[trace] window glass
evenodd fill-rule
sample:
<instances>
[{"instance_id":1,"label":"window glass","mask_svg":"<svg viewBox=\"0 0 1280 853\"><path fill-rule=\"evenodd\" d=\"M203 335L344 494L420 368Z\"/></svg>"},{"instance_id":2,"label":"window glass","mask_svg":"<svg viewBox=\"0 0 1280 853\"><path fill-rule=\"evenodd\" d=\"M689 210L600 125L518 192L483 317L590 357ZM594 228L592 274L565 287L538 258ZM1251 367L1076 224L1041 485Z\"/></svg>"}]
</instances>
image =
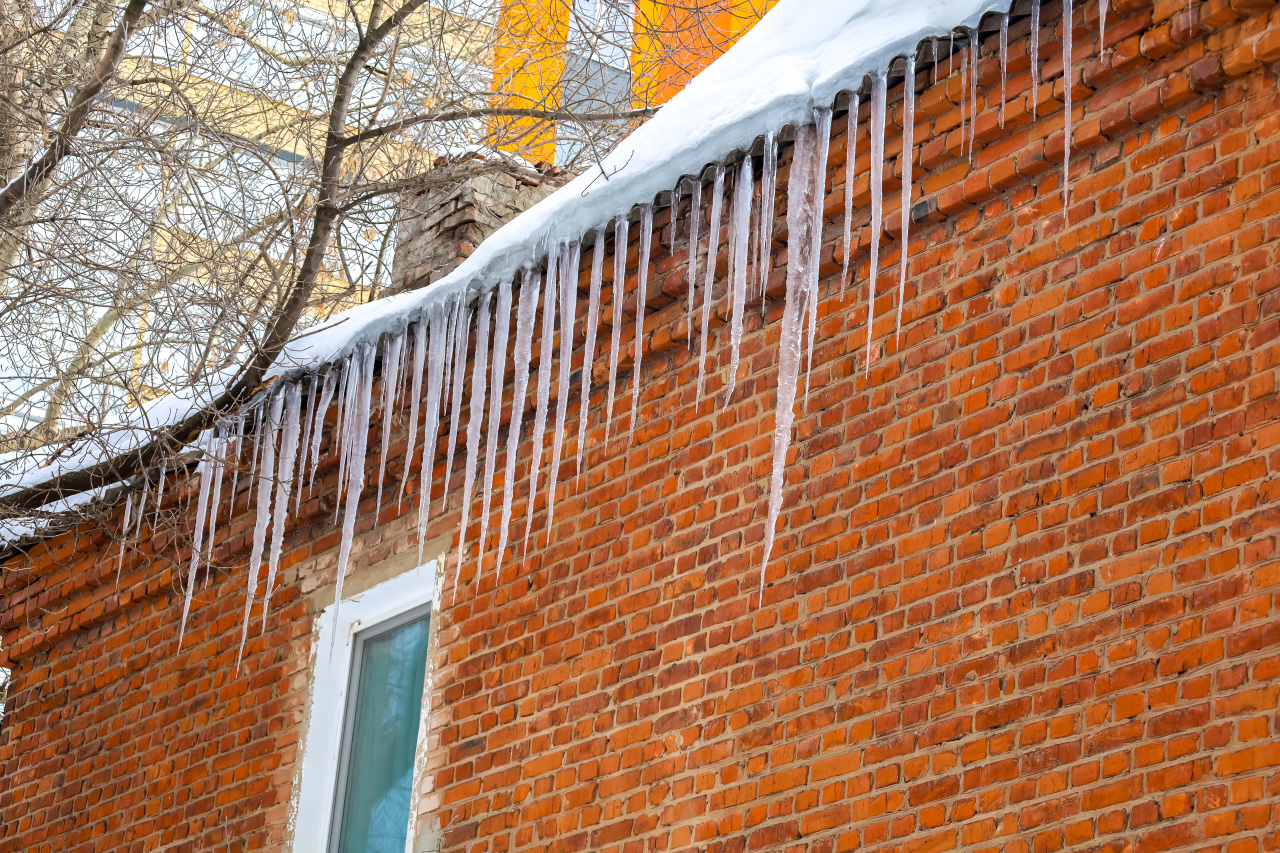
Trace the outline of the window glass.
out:
<instances>
[{"instance_id":1,"label":"window glass","mask_svg":"<svg viewBox=\"0 0 1280 853\"><path fill-rule=\"evenodd\" d=\"M355 687L348 707L336 813L340 816L334 849L339 853L403 853L407 840L412 780L424 685L430 614L423 614L389 628L374 628L369 637L358 636L352 674Z\"/></svg>"}]
</instances>

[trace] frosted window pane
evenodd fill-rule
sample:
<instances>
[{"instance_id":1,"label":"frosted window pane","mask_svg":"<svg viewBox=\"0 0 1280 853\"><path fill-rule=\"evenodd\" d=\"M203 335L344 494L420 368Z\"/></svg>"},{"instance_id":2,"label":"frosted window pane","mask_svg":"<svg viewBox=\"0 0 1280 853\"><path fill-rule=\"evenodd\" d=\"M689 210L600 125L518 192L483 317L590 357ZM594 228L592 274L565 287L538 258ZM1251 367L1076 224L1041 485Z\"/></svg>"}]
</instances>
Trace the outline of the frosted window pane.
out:
<instances>
[{"instance_id":1,"label":"frosted window pane","mask_svg":"<svg viewBox=\"0 0 1280 853\"><path fill-rule=\"evenodd\" d=\"M412 775L421 710L429 629L429 614L363 641L356 677L358 684L349 731L346 779L341 800L342 813L337 846L338 853L403 853L407 841Z\"/></svg>"}]
</instances>

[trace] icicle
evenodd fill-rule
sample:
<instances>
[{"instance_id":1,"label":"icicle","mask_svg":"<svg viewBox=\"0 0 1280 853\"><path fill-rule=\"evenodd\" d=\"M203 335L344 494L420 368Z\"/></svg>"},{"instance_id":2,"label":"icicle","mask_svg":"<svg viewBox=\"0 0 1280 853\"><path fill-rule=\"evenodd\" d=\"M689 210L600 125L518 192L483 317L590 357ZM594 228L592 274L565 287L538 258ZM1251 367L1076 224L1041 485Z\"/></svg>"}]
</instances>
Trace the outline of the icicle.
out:
<instances>
[{"instance_id":1,"label":"icicle","mask_svg":"<svg viewBox=\"0 0 1280 853\"><path fill-rule=\"evenodd\" d=\"M765 576L774 541L775 530L782 502L786 459L790 443L800 365L802 327L806 301L810 294L809 278L818 261L811 253L815 242L811 230L821 226L820 208L813 196L822 170L818 160L819 143L814 126L797 127L788 191L787 218L789 257L787 268L786 294L779 347L779 368L772 465L759 595L762 606ZM879 106L883 106L884 78L878 77L874 89Z\"/></svg>"},{"instance_id":2,"label":"icicle","mask_svg":"<svg viewBox=\"0 0 1280 853\"><path fill-rule=\"evenodd\" d=\"M298 461L298 479L299 487L295 493L295 517L300 510L302 491L301 484L305 476L307 456L314 419L314 411L317 402L318 378L317 374L310 374L308 378L307 407L302 420L302 435L300 445L300 455Z\"/></svg>"},{"instance_id":3,"label":"icicle","mask_svg":"<svg viewBox=\"0 0 1280 853\"><path fill-rule=\"evenodd\" d=\"M879 257L879 247L882 213L884 144L885 126L886 79L884 75L875 75L872 79L871 138L870 184L871 188L871 220L869 224L870 251L871 255L868 288L867 346L865 372L869 379L873 325L875 310L875 296Z\"/></svg>"},{"instance_id":4,"label":"icicle","mask_svg":"<svg viewBox=\"0 0 1280 853\"><path fill-rule=\"evenodd\" d=\"M767 283L771 272L772 256L773 227L776 203L777 183L778 140L774 132L769 130L765 135L762 184L762 204L760 237L761 257L760 284L761 312L764 312Z\"/></svg>"},{"instance_id":5,"label":"icicle","mask_svg":"<svg viewBox=\"0 0 1280 853\"><path fill-rule=\"evenodd\" d=\"M483 555L486 547L496 463L496 457L505 381L505 372L511 315L512 296L511 292L512 282L510 278L505 278L500 282L494 322L493 358L489 388L490 405L485 455L485 474L482 498L481 530L478 546L476 580L477 590L483 566ZM495 565L500 565L501 553L496 558ZM516 404L513 399L513 411Z\"/></svg>"},{"instance_id":6,"label":"icicle","mask_svg":"<svg viewBox=\"0 0 1280 853\"><path fill-rule=\"evenodd\" d=\"M904 89L901 166L902 176L901 207L900 276L896 321L896 331L895 344L900 347L901 328L909 257L909 228L911 217L912 176L913 156L915 56L911 55L907 57L906 82Z\"/></svg>"},{"instance_id":7,"label":"icicle","mask_svg":"<svg viewBox=\"0 0 1280 853\"><path fill-rule=\"evenodd\" d=\"M283 394L276 394L271 401L266 419L259 418L257 430L260 453L256 473L257 484L256 507L256 517L246 581L246 596L241 637L237 657L237 672L242 657L249 627L251 607L256 597L258 572L261 565L271 514L271 490L275 469L275 444L280 422L284 399Z\"/></svg>"},{"instance_id":8,"label":"icicle","mask_svg":"<svg viewBox=\"0 0 1280 853\"><path fill-rule=\"evenodd\" d=\"M448 495L449 482L451 477L465 382L465 368L469 337L470 315L465 298L460 298L457 303L453 321L452 395L449 407L450 411L450 429L447 442L444 475L444 487L442 491L441 508L444 508Z\"/></svg>"},{"instance_id":9,"label":"icicle","mask_svg":"<svg viewBox=\"0 0 1280 853\"><path fill-rule=\"evenodd\" d=\"M229 451L229 460L234 466L233 471L231 492L229 497L228 520L234 519L236 498L238 493L238 481L242 466L241 459L243 451L243 435L245 423L243 415L236 420L233 439L234 443L234 450ZM246 500L246 510L248 502Z\"/></svg>"},{"instance_id":10,"label":"icicle","mask_svg":"<svg viewBox=\"0 0 1280 853\"><path fill-rule=\"evenodd\" d=\"M818 302L818 265L820 254L825 186L825 179L832 117L831 110L819 108L815 112L818 151L816 170L811 178L818 183L812 189L809 197L814 224L811 233L813 244L810 250L810 265L807 269L806 285L807 289L808 327L804 406L807 407L815 339Z\"/></svg>"},{"instance_id":11,"label":"icicle","mask_svg":"<svg viewBox=\"0 0 1280 853\"><path fill-rule=\"evenodd\" d=\"M968 31L970 44L970 60L968 64L970 81L969 87L970 107L969 160L971 166L974 161L974 146L976 138L978 113L978 64L980 51L979 32L976 28Z\"/></svg>"},{"instance_id":12,"label":"icicle","mask_svg":"<svg viewBox=\"0 0 1280 853\"><path fill-rule=\"evenodd\" d=\"M225 427L220 426L212 462L213 468L213 486L208 523L208 533L206 538L203 558L206 570L205 576L207 585L209 576L212 550L215 540L222 487L226 468L232 458L229 453L230 441L225 433Z\"/></svg>"},{"instance_id":13,"label":"icicle","mask_svg":"<svg viewBox=\"0 0 1280 853\"><path fill-rule=\"evenodd\" d=\"M647 287L653 223L653 208L647 205L642 210L640 244L637 275L638 281L636 296L634 354L632 370L632 413L629 427L628 446L632 446L635 428L639 415L639 397L643 343L645 335L645 314L647 294Z\"/></svg>"},{"instance_id":14,"label":"icicle","mask_svg":"<svg viewBox=\"0 0 1280 853\"><path fill-rule=\"evenodd\" d=\"M970 125L968 112L969 100L968 95L969 65L970 51L966 50L962 54L961 58L960 81L961 85L960 98L960 153L964 152L967 138L971 140L971 136L966 134L974 129Z\"/></svg>"},{"instance_id":15,"label":"icicle","mask_svg":"<svg viewBox=\"0 0 1280 853\"><path fill-rule=\"evenodd\" d=\"M702 310L696 404L700 406L705 376L710 313L718 255L724 192L724 181L725 169L722 164L717 164L714 170L712 198L708 239L706 266L703 288Z\"/></svg>"},{"instance_id":16,"label":"icicle","mask_svg":"<svg viewBox=\"0 0 1280 853\"><path fill-rule=\"evenodd\" d=\"M375 350L367 345L363 350L358 352L351 366L346 396L350 412L344 425L344 442L343 455L349 457L345 507L335 585L334 618L336 622L341 603L344 580L351 551L360 496L365 484L365 465Z\"/></svg>"},{"instance_id":17,"label":"icicle","mask_svg":"<svg viewBox=\"0 0 1280 853\"><path fill-rule=\"evenodd\" d=\"M562 453L569 394L576 313L577 283L580 246L575 242L565 248L560 275L560 303L561 327L559 357L559 374L556 425L552 449L552 463L548 478L548 519L547 528L549 545L554 529L554 508L559 469Z\"/></svg>"},{"instance_id":18,"label":"icicle","mask_svg":"<svg viewBox=\"0 0 1280 853\"><path fill-rule=\"evenodd\" d=\"M283 426L281 432L279 466L276 474L277 486L274 514L272 521L272 539L269 553L267 582L264 591L263 626L265 634L269 604L283 547L284 530L290 495L295 476L294 472L299 441L301 410L301 383L292 383L282 394L286 400Z\"/></svg>"},{"instance_id":19,"label":"icicle","mask_svg":"<svg viewBox=\"0 0 1280 853\"><path fill-rule=\"evenodd\" d=\"M1099 0L1099 18L1100 30L1099 51L1105 50L1105 25L1109 4L1109 0Z\"/></svg>"},{"instance_id":20,"label":"icicle","mask_svg":"<svg viewBox=\"0 0 1280 853\"><path fill-rule=\"evenodd\" d=\"M339 381L338 390L337 418L335 428L335 442L339 451L339 461L338 480L340 492L347 480L347 467L349 463L349 456L347 452L350 421L353 403L351 381L352 376L359 370L359 364L349 357L344 363L342 376ZM335 501L334 522L336 525L341 517L342 507L342 500Z\"/></svg>"},{"instance_id":21,"label":"icicle","mask_svg":"<svg viewBox=\"0 0 1280 853\"><path fill-rule=\"evenodd\" d=\"M486 377L492 292L487 292L478 300L479 308L476 326L477 336L472 368L471 387L468 403L469 412L466 441L466 452L458 552L452 600L456 600L461 565L467 558L467 545L466 536L479 451L479 445L486 398ZM460 365L457 370L462 373Z\"/></svg>"},{"instance_id":22,"label":"icicle","mask_svg":"<svg viewBox=\"0 0 1280 853\"><path fill-rule=\"evenodd\" d=\"M1031 3L1030 24L1030 65L1031 87L1031 109L1033 120L1036 119L1039 82L1039 63L1040 21L1041 10L1039 0L1035 0Z\"/></svg>"},{"instance_id":23,"label":"icicle","mask_svg":"<svg viewBox=\"0 0 1280 853\"><path fill-rule=\"evenodd\" d=\"M398 380L405 337L403 332L388 339L384 345L382 380L381 418L382 422L381 449L378 473L378 481L374 509L374 523L375 527L379 524L379 520L387 454L389 447Z\"/></svg>"},{"instance_id":24,"label":"icicle","mask_svg":"<svg viewBox=\"0 0 1280 853\"><path fill-rule=\"evenodd\" d=\"M999 119L1001 129L1005 128L1006 106L1007 67L1008 63L1008 33L1009 15L1005 14L1001 17L999 41L999 58L1001 74L1001 99Z\"/></svg>"},{"instance_id":25,"label":"icicle","mask_svg":"<svg viewBox=\"0 0 1280 853\"><path fill-rule=\"evenodd\" d=\"M1072 126L1072 100L1073 78L1072 67L1073 5L1072 0L1063 0L1062 35L1064 70L1064 145L1062 191L1064 221L1067 221L1067 209L1069 201L1069 167L1071 152Z\"/></svg>"},{"instance_id":26,"label":"icicle","mask_svg":"<svg viewBox=\"0 0 1280 853\"><path fill-rule=\"evenodd\" d=\"M212 476L211 464L213 463L215 445L214 430L209 428L202 433L203 443L202 458L198 464L196 473L200 480L197 503L195 526L193 533L191 557L188 568L177 648L180 650L185 632L185 626L193 596L202 550L202 541L208 506Z\"/></svg>"},{"instance_id":27,"label":"icicle","mask_svg":"<svg viewBox=\"0 0 1280 853\"><path fill-rule=\"evenodd\" d=\"M589 288L589 301L586 322L586 334L583 364L581 375L581 393L577 447L576 480L581 483L583 461L586 455L586 429L592 378L592 366L594 362L602 279L605 239L603 229L597 229L594 247Z\"/></svg>"},{"instance_id":28,"label":"icicle","mask_svg":"<svg viewBox=\"0 0 1280 853\"><path fill-rule=\"evenodd\" d=\"M856 141L860 103L860 97L856 92L852 97L848 117L848 127L846 135L846 167L844 199L845 210L844 221L844 237L843 260L840 295L843 301L846 286L849 282L849 265L851 254L854 179L856 155ZM936 68L936 40L934 40L935 58L935 70Z\"/></svg>"},{"instance_id":29,"label":"icicle","mask_svg":"<svg viewBox=\"0 0 1280 853\"><path fill-rule=\"evenodd\" d=\"M932 81L935 85L938 80L938 71L940 63L939 46L939 39L935 37L930 39L932 51L933 65L933 75Z\"/></svg>"},{"instance_id":30,"label":"icicle","mask_svg":"<svg viewBox=\"0 0 1280 853\"><path fill-rule=\"evenodd\" d=\"M530 479L526 525L522 552L527 555L529 538L532 527L540 468L544 446L550 389L552 352L553 348L557 290L556 271L556 258L559 250L553 247L548 253L546 281L543 298L542 323L537 384L537 394L531 452Z\"/></svg>"},{"instance_id":31,"label":"icicle","mask_svg":"<svg viewBox=\"0 0 1280 853\"><path fill-rule=\"evenodd\" d=\"M133 494L127 494L126 499L121 526L122 535L120 539L120 546L118 560L116 583L118 589L119 579L121 574L125 553L128 547L128 528L130 524L133 500ZM141 502L139 502L139 515L142 515L142 509Z\"/></svg>"},{"instance_id":32,"label":"icicle","mask_svg":"<svg viewBox=\"0 0 1280 853\"><path fill-rule=\"evenodd\" d=\"M540 274L536 269L525 268L523 272L517 316L514 355L513 399L511 420L509 425L505 467L503 504L496 561L496 566L500 569L508 540L514 492L515 472L523 413L528 387L533 331L539 292Z\"/></svg>"},{"instance_id":33,"label":"icicle","mask_svg":"<svg viewBox=\"0 0 1280 853\"><path fill-rule=\"evenodd\" d=\"M334 394L337 377L337 372L334 368L326 372L320 397L315 413L315 419L312 427L310 452L311 464L309 475L308 492L312 489L319 459L319 450L323 435L323 427L326 415Z\"/></svg>"},{"instance_id":34,"label":"icicle","mask_svg":"<svg viewBox=\"0 0 1280 853\"><path fill-rule=\"evenodd\" d=\"M621 338L621 326L623 318L623 307L628 240L629 222L625 216L620 216L615 220L614 237L614 264L613 275L611 344L604 441L607 449L614 408L616 387L616 378Z\"/></svg>"},{"instance_id":35,"label":"icicle","mask_svg":"<svg viewBox=\"0 0 1280 853\"><path fill-rule=\"evenodd\" d=\"M414 325L412 363L410 380L410 408L406 448L403 469L397 499L398 504L402 503L408 479L408 474L415 454L418 426L418 420L424 368L426 362L428 319L424 318ZM429 463L424 455L424 464ZM428 451L424 447L424 454Z\"/></svg>"},{"instance_id":36,"label":"icicle","mask_svg":"<svg viewBox=\"0 0 1280 853\"><path fill-rule=\"evenodd\" d=\"M697 270L697 263L700 223L701 217L701 194L702 188L700 176L692 179L690 220L689 229L689 243L687 273L688 294L687 299L688 304L687 345L691 346L692 338L692 332L695 321L695 301Z\"/></svg>"},{"instance_id":37,"label":"icicle","mask_svg":"<svg viewBox=\"0 0 1280 853\"><path fill-rule=\"evenodd\" d=\"M164 494L167 464L167 458L162 458L160 462L157 483L157 491L155 500L153 522L153 528L159 525L161 508Z\"/></svg>"},{"instance_id":38,"label":"icicle","mask_svg":"<svg viewBox=\"0 0 1280 853\"><path fill-rule=\"evenodd\" d=\"M746 297L748 254L750 246L750 219L754 177L751 157L747 156L740 163L734 185L733 207L730 220L731 289L730 324L730 365L728 387L725 397L726 407L736 388L736 375L739 363L739 354L743 328L743 319Z\"/></svg>"},{"instance_id":39,"label":"icicle","mask_svg":"<svg viewBox=\"0 0 1280 853\"><path fill-rule=\"evenodd\" d=\"M419 565L421 565L430 513L430 498L435 456L442 413L441 402L446 396L445 370L449 359L447 350L453 315L446 307L439 307L431 313L429 320L421 321L418 342L426 344L426 369L427 397L423 420L423 445L419 476L420 480L417 528L419 555ZM419 396L422 370L415 366L417 375L413 382ZM427 326L428 321L430 325L428 338Z\"/></svg>"}]
</instances>

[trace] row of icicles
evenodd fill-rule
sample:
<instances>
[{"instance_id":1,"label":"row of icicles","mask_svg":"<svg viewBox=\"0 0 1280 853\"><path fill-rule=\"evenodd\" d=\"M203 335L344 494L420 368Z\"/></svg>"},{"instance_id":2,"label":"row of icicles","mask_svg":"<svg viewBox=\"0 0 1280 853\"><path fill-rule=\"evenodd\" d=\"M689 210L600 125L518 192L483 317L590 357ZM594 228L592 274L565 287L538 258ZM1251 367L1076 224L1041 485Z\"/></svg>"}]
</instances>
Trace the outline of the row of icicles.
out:
<instances>
[{"instance_id":1,"label":"row of icicles","mask_svg":"<svg viewBox=\"0 0 1280 853\"><path fill-rule=\"evenodd\" d=\"M267 564L263 627L281 558L286 517L313 485L330 407L337 405L333 442L339 453L339 499L334 521L342 524L334 602L340 602L360 501L365 488L368 433L375 401L383 411L374 522L383 505L392 416L408 396L408 444L399 485L391 484L397 504L403 501L416 451L435 448L446 422L445 481L461 439L466 446L454 597L467 553L467 527L483 449L483 485L475 587L478 591L489 525L507 362L514 362L512 413L506 443L503 501L497 536L497 566L510 541L516 458L529 383L533 336L541 299L541 353L537 367L528 506L521 548L527 553L549 416L556 317L560 318L556 411L547 485L547 531L552 530L569 403L581 245L574 241L549 251L543 269L527 262L516 282L509 277L474 298L453 293L425 307L426 316L374 345L359 345L343 362L297 380L277 384L247 411L220 422L200 436L199 488L179 639L180 646L201 562L208 568L228 470L233 503L245 451L255 515L238 661L243 652L263 558ZM691 180L687 263L689 345L695 324L699 326L697 397L700 406L706 375L706 354L716 262L727 205L730 360L725 403L734 392L747 299L763 300L771 268L772 228L760 228L774 220L779 141L771 132L764 138L762 171L757 180L752 157L714 167L704 265L698 270L703 182ZM819 259L832 110L819 108L813 124L796 128L785 212L788 250L771 476L759 592L761 600L782 499L784 472L802 363L806 365L805 398L816 332ZM887 71L870 77L870 199L868 302L873 301L882 229ZM606 228L594 232L580 389L576 473L580 479L604 278ZM604 427L607 445L616 398L630 222L622 216L613 223L612 324ZM645 303L653 226L653 206L640 207L635 329L628 444L633 440L639 398ZM853 94L848 109L841 296L850 280L854 169L860 95ZM895 335L901 334L912 189L912 156L902 157L901 248ZM972 157L978 69L966 51L962 59L962 124ZM431 513L432 459L424 458L419 466L417 533L420 553ZM913 151L914 85L905 85L902 151ZM1000 20L1001 127L1004 120L1009 15ZM1064 209L1071 128L1071 85L1065 85ZM135 507L132 494L125 502L123 528L142 523L145 488ZM1063 52L1068 82L1071 78L1071 26L1063 26ZM869 377L874 310L868 310L865 368ZM1032 92L1038 85L1038 38L1031 38ZM381 355L381 400L373 400L375 361ZM915 80L916 59L906 57L904 79ZM1039 3L1031 4L1032 33L1039 33ZM463 435L459 418L465 396L470 414ZM932 39L935 81L939 62L939 39ZM154 501L159 507L164 479L162 468ZM1064 20L1071 21L1072 0L1064 0ZM508 340L515 307L515 342ZM976 45L976 29L962 35ZM1100 7L1105 27L1106 1Z\"/></svg>"}]
</instances>

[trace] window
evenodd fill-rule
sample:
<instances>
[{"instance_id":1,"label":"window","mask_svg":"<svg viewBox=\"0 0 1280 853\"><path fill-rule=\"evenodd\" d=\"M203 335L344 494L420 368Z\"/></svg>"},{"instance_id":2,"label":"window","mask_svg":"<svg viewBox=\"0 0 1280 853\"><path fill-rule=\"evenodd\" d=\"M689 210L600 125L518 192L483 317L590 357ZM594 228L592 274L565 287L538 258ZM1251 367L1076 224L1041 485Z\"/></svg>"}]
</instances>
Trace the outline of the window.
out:
<instances>
[{"instance_id":1,"label":"window","mask_svg":"<svg viewBox=\"0 0 1280 853\"><path fill-rule=\"evenodd\" d=\"M630 0L575 0L569 22L568 50L562 87L562 104L568 110L580 113L597 113L628 110L631 106L632 88L630 57L633 44L633 12ZM574 162L585 156L594 161L595 151L588 146L591 135L614 136L625 131L625 122L597 124L587 128L566 120L557 126L556 163L571 167L582 165ZM603 146L606 150L611 146L611 139Z\"/></svg>"},{"instance_id":2,"label":"window","mask_svg":"<svg viewBox=\"0 0 1280 853\"><path fill-rule=\"evenodd\" d=\"M343 601L336 614L332 604L320 614L313 647L315 652L308 720L295 789L292 851L300 853L402 853L409 848L411 829L416 821L416 795L425 758L431 604L435 590L435 562L403 573Z\"/></svg>"},{"instance_id":3,"label":"window","mask_svg":"<svg viewBox=\"0 0 1280 853\"><path fill-rule=\"evenodd\" d=\"M401 853L405 848L410 818L411 790L425 676L430 614L429 606L357 634L349 684L357 686L349 693L335 803L332 852L340 853Z\"/></svg>"}]
</instances>

